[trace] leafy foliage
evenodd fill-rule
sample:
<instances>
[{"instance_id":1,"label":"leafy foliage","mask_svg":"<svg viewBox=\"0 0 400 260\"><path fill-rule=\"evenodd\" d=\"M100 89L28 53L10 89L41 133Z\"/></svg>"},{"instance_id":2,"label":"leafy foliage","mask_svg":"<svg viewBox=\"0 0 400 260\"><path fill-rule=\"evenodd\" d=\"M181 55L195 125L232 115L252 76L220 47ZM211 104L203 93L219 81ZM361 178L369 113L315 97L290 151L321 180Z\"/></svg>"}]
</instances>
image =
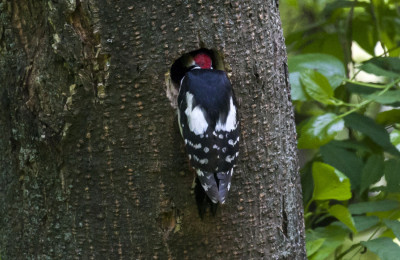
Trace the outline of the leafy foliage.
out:
<instances>
[{"instance_id":1,"label":"leafy foliage","mask_svg":"<svg viewBox=\"0 0 400 260\"><path fill-rule=\"evenodd\" d=\"M395 244L395 239L400 239L400 45L400 7L399 2L387 0L370 0L356 1L329 0L311 1L285 0L281 9L289 54L288 63L297 123L299 150L308 156L301 169L305 212L307 256L311 259L364 259L366 254L371 259L397 259L400 254L399 242ZM363 57L357 58L356 46Z\"/></svg>"}]
</instances>

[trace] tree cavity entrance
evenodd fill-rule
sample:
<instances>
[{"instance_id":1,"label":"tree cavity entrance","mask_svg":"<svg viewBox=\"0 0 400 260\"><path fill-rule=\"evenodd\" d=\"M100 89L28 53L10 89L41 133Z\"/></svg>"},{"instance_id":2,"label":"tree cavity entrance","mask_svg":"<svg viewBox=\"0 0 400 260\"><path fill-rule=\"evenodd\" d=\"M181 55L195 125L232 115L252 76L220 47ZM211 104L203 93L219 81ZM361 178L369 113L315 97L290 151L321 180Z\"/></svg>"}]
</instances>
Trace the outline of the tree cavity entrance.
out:
<instances>
[{"instance_id":1,"label":"tree cavity entrance","mask_svg":"<svg viewBox=\"0 0 400 260\"><path fill-rule=\"evenodd\" d=\"M201 52L205 52L211 57L212 61L212 65L213 69L222 70L226 70L225 64L223 60L223 57L220 52L210 49L202 48L184 54L174 61L169 71L165 73L166 93L167 98L171 101L171 106L175 109L177 109L177 99L179 91L180 82L185 75L188 70L188 66L190 63L192 57Z\"/></svg>"}]
</instances>

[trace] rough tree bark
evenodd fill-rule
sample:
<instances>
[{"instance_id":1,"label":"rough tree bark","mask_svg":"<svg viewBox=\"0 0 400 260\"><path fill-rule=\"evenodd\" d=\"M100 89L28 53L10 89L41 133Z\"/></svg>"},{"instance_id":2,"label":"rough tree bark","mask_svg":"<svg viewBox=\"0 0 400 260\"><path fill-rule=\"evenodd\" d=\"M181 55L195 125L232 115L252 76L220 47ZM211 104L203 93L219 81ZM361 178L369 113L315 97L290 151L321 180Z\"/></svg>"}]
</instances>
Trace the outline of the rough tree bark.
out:
<instances>
[{"instance_id":1,"label":"rough tree bark","mask_svg":"<svg viewBox=\"0 0 400 260\"><path fill-rule=\"evenodd\" d=\"M231 1L227 0L205 1L158 0L154 1L4 0L0 3L0 81L0 204L0 253L2 259L151 259L305 259L302 206L296 155L295 128L290 98L284 41L276 1ZM216 217L199 218L191 188L192 178L177 125L175 112L166 96L166 74L174 60L186 53L202 47L212 49L221 55L239 100L242 131L241 155L226 205L220 208Z\"/></svg>"}]
</instances>

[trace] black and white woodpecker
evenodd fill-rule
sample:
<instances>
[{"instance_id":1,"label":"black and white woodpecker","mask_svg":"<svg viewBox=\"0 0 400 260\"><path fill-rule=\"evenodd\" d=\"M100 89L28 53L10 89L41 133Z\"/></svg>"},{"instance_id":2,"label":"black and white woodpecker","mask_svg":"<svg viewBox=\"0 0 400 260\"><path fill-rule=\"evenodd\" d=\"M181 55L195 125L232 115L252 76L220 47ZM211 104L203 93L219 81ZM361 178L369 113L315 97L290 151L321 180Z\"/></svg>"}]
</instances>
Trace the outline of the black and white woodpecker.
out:
<instances>
[{"instance_id":1,"label":"black and white woodpecker","mask_svg":"<svg viewBox=\"0 0 400 260\"><path fill-rule=\"evenodd\" d=\"M191 165L196 173L196 199L198 204L208 196L213 204L224 203L231 185L232 172L238 157L239 149L240 129L236 99L230 82L225 71L213 69L211 56L209 52L200 51L186 57L183 72L171 80L179 81L178 108L178 119L180 131L183 137L186 149ZM202 210L199 205L200 215Z\"/></svg>"}]
</instances>

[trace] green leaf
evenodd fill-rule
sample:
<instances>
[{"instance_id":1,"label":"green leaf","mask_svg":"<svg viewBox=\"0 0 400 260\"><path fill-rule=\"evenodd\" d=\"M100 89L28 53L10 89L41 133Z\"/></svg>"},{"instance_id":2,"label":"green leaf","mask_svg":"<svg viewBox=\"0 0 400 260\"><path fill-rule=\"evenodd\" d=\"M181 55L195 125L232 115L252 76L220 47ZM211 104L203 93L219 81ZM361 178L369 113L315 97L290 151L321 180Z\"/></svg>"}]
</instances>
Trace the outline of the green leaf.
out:
<instances>
[{"instance_id":1,"label":"green leaf","mask_svg":"<svg viewBox=\"0 0 400 260\"><path fill-rule=\"evenodd\" d=\"M379 95L378 96L379 92L366 96L365 98L373 100L378 103L383 104L391 104L395 103L400 102L400 90L394 90L392 91L388 91L383 94Z\"/></svg>"},{"instance_id":2,"label":"green leaf","mask_svg":"<svg viewBox=\"0 0 400 260\"><path fill-rule=\"evenodd\" d=\"M297 102L299 101L295 102L295 107L296 111L294 111L298 114L309 116L317 116L326 113L325 109L318 103L316 102Z\"/></svg>"},{"instance_id":3,"label":"green leaf","mask_svg":"<svg viewBox=\"0 0 400 260\"><path fill-rule=\"evenodd\" d=\"M358 232L360 232L368 229L378 224L380 220L379 221L379 217L375 216L355 216L353 217L355 225L355 226Z\"/></svg>"},{"instance_id":4,"label":"green leaf","mask_svg":"<svg viewBox=\"0 0 400 260\"><path fill-rule=\"evenodd\" d=\"M352 113L344 118L346 126L353 129L361 132L371 138L374 142L380 146L386 151L394 155L400 156L400 152L396 149L390 141L389 135L384 127L375 123L375 121L370 118L357 113Z\"/></svg>"},{"instance_id":5,"label":"green leaf","mask_svg":"<svg viewBox=\"0 0 400 260\"><path fill-rule=\"evenodd\" d=\"M396 149L400 151L400 130L394 129L396 130L393 130L390 134L390 140L392 144L396 147Z\"/></svg>"},{"instance_id":6,"label":"green leaf","mask_svg":"<svg viewBox=\"0 0 400 260\"><path fill-rule=\"evenodd\" d=\"M353 233L357 233L356 227L355 226L354 221L349 211L345 206L339 204L335 204L337 205L334 205L328 209L329 214L330 214L336 218L348 227Z\"/></svg>"},{"instance_id":7,"label":"green leaf","mask_svg":"<svg viewBox=\"0 0 400 260\"><path fill-rule=\"evenodd\" d=\"M368 241L362 241L361 244L366 247L367 247L367 249L376 254L382 260L390 260L399 259L400 253L400 246L393 242L392 239L385 237L381 237L376 239Z\"/></svg>"},{"instance_id":8,"label":"green leaf","mask_svg":"<svg viewBox=\"0 0 400 260\"><path fill-rule=\"evenodd\" d=\"M399 74L395 73L385 70L374 64L370 63L364 63L364 64L360 66L360 69L368 73L373 74L378 76L382 76L390 78L395 78L399 77Z\"/></svg>"},{"instance_id":9,"label":"green leaf","mask_svg":"<svg viewBox=\"0 0 400 260\"><path fill-rule=\"evenodd\" d=\"M373 88L368 86L362 85L365 82L346 82L345 86L348 91L352 93L360 94L364 96L371 95L369 94L374 94L377 90L377 88ZM380 90L385 86L380 84L374 83L366 83L368 84L372 84L376 85Z\"/></svg>"},{"instance_id":10,"label":"green leaf","mask_svg":"<svg viewBox=\"0 0 400 260\"><path fill-rule=\"evenodd\" d=\"M308 201L312 199L313 190L314 188L314 184L312 174L312 165L309 163L308 163L300 170L301 174L301 180L303 199L303 203L306 204L307 204Z\"/></svg>"},{"instance_id":11,"label":"green leaf","mask_svg":"<svg viewBox=\"0 0 400 260\"><path fill-rule=\"evenodd\" d=\"M350 183L349 179L342 173L331 166L327 164L319 162L314 162L312 168L313 177L314 181L314 185L313 200L327 200L331 199L340 200L347 200L351 198Z\"/></svg>"},{"instance_id":12,"label":"green leaf","mask_svg":"<svg viewBox=\"0 0 400 260\"><path fill-rule=\"evenodd\" d=\"M333 90L328 81L326 77L317 71L315 70L308 69L300 72L300 80L303 88L308 95L313 99L322 103L327 104L332 104L331 98L333 97Z\"/></svg>"},{"instance_id":13,"label":"green leaf","mask_svg":"<svg viewBox=\"0 0 400 260\"><path fill-rule=\"evenodd\" d=\"M289 77L292 88L292 99L295 100L307 101L308 99L302 86L300 80L300 73L305 70L309 69L316 70L327 78L328 81L334 90L340 85L342 81L345 76L345 71L343 63L338 59L333 56L325 54L314 53L312 54L305 54L289 57L288 61L288 65L290 73Z\"/></svg>"},{"instance_id":14,"label":"green leaf","mask_svg":"<svg viewBox=\"0 0 400 260\"><path fill-rule=\"evenodd\" d=\"M357 42L359 46L371 55L375 55L374 51L378 38L374 24L375 24L372 17L366 12L365 12L361 15L355 16L352 22L353 26L353 28L358 28L355 30L353 30L353 39Z\"/></svg>"},{"instance_id":15,"label":"green leaf","mask_svg":"<svg viewBox=\"0 0 400 260\"><path fill-rule=\"evenodd\" d=\"M317 148L327 143L333 139L344 127L344 123L343 119L339 119L335 114L331 113L326 113L326 114L318 116L313 117L306 123L301 127L301 132L300 136L298 140L298 147L301 149L310 149Z\"/></svg>"},{"instance_id":16,"label":"green leaf","mask_svg":"<svg viewBox=\"0 0 400 260\"><path fill-rule=\"evenodd\" d=\"M392 220L386 219L383 221L387 227L391 229L397 238L400 239L400 222L397 220Z\"/></svg>"},{"instance_id":17,"label":"green leaf","mask_svg":"<svg viewBox=\"0 0 400 260\"><path fill-rule=\"evenodd\" d=\"M356 151L353 152L343 148L339 145L345 145L346 142L333 141L325 145L320 148L321 155L325 163L327 163L345 174L350 180L352 189L358 189L360 185L361 174L362 170L363 164L362 160L356 155Z\"/></svg>"},{"instance_id":18,"label":"green leaf","mask_svg":"<svg viewBox=\"0 0 400 260\"><path fill-rule=\"evenodd\" d=\"M394 77L400 77L400 58L396 57L375 57L363 63L366 64L372 64L379 68L380 69L386 72L388 72L394 75L398 75Z\"/></svg>"},{"instance_id":19,"label":"green leaf","mask_svg":"<svg viewBox=\"0 0 400 260\"><path fill-rule=\"evenodd\" d=\"M323 16L328 16L332 15L332 13L338 9L348 8L353 7L368 7L368 4L363 2L358 2L342 0L340 1L327 2L327 3L323 11Z\"/></svg>"},{"instance_id":20,"label":"green leaf","mask_svg":"<svg viewBox=\"0 0 400 260\"><path fill-rule=\"evenodd\" d=\"M325 238L321 238L316 240L311 241L307 241L306 239L306 247L307 257L311 256L313 254L322 246L326 239Z\"/></svg>"},{"instance_id":21,"label":"green leaf","mask_svg":"<svg viewBox=\"0 0 400 260\"><path fill-rule=\"evenodd\" d=\"M333 140L327 145L331 145L335 147L350 150L352 150L356 152L365 152L372 153L371 149L366 144L358 142L354 140L343 140L339 141L335 140Z\"/></svg>"},{"instance_id":22,"label":"green leaf","mask_svg":"<svg viewBox=\"0 0 400 260\"><path fill-rule=\"evenodd\" d=\"M392 159L385 161L384 166L384 172L387 183L387 191L390 192L400 192L400 176L399 172L400 166L400 160Z\"/></svg>"},{"instance_id":23,"label":"green leaf","mask_svg":"<svg viewBox=\"0 0 400 260\"><path fill-rule=\"evenodd\" d=\"M325 31L323 32L319 31L315 33L315 30L311 37L307 37L310 39L307 43L306 41L304 48L302 50L303 53L315 53L316 50L321 53L331 55L336 58L343 62L344 58L343 50L340 45L340 40L337 33L333 32L329 33Z\"/></svg>"},{"instance_id":24,"label":"green leaf","mask_svg":"<svg viewBox=\"0 0 400 260\"><path fill-rule=\"evenodd\" d=\"M331 225L321 228L317 228L313 230L306 233L307 240L316 240L322 238L326 240L321 247L308 259L313 260L325 259L335 251L337 247L341 245L348 234L348 230L336 225Z\"/></svg>"},{"instance_id":25,"label":"green leaf","mask_svg":"<svg viewBox=\"0 0 400 260\"><path fill-rule=\"evenodd\" d=\"M363 214L373 212L381 212L393 210L399 208L399 202L392 200L380 200L378 201L362 202L354 204L349 205L349 209L352 214Z\"/></svg>"},{"instance_id":26,"label":"green leaf","mask_svg":"<svg viewBox=\"0 0 400 260\"><path fill-rule=\"evenodd\" d=\"M368 159L363 169L361 179L361 184L360 193L361 193L369 188L369 186L375 183L380 180L380 179L383 175L384 163L384 159L382 156L376 155L371 155Z\"/></svg>"},{"instance_id":27,"label":"green leaf","mask_svg":"<svg viewBox=\"0 0 400 260\"><path fill-rule=\"evenodd\" d=\"M388 125L400 122L400 109L391 109L391 110L380 112L381 113L377 114L376 119L375 119L378 124L384 125Z\"/></svg>"}]
</instances>

